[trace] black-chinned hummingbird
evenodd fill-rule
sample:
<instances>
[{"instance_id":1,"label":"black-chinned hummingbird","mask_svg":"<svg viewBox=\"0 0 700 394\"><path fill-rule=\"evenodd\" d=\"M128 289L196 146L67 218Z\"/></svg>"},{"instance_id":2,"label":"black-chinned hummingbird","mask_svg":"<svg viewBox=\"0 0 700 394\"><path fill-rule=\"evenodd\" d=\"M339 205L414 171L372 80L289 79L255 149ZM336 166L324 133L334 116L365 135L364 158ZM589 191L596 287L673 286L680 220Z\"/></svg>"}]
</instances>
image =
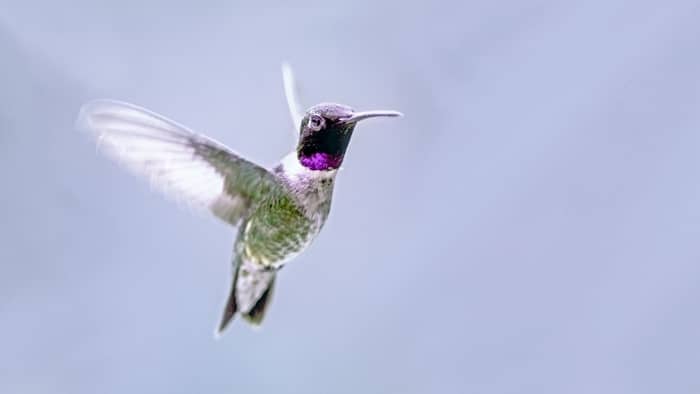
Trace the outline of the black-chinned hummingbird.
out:
<instances>
[{"instance_id":1,"label":"black-chinned hummingbird","mask_svg":"<svg viewBox=\"0 0 700 394\"><path fill-rule=\"evenodd\" d=\"M220 219L238 228L233 254L233 285L216 333L221 333L237 313L254 325L260 325L270 301L277 271L304 250L321 230L329 214L335 177L342 163L355 126L359 121L373 117L402 116L396 111L356 111L345 105L330 103L318 104L301 113L292 71L287 64L283 64L284 87L291 116L299 133L297 147L272 168L267 169L243 158L222 144L155 113L131 104L110 100L98 100L87 103L80 109L78 127L96 136L99 148L134 172L145 176L169 195L192 205L209 210Z\"/></svg>"}]
</instances>

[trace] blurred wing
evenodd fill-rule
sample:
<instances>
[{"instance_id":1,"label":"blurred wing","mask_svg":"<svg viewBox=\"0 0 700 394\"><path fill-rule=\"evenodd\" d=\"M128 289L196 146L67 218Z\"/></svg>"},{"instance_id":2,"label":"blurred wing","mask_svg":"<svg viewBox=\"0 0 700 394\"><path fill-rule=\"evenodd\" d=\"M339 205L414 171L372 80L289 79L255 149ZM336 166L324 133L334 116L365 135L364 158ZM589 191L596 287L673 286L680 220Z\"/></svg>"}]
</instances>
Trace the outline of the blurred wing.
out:
<instances>
[{"instance_id":1,"label":"blurred wing","mask_svg":"<svg viewBox=\"0 0 700 394\"><path fill-rule=\"evenodd\" d=\"M151 184L160 188L168 195L191 205L211 210L216 216L233 225L237 224L251 203L264 194L281 191L281 186L274 175L263 168L240 157L225 146L205 136L197 134L170 120L147 110L127 103L108 100L97 100L86 104L82 107L78 119L78 127L96 136L99 149L123 164L132 171L150 178Z\"/></svg>"},{"instance_id":2,"label":"blurred wing","mask_svg":"<svg viewBox=\"0 0 700 394\"><path fill-rule=\"evenodd\" d=\"M287 62L282 62L282 70L284 89L290 115L293 125L292 131L297 139L301 122L303 118L303 110L300 103L298 86L291 66Z\"/></svg>"}]
</instances>

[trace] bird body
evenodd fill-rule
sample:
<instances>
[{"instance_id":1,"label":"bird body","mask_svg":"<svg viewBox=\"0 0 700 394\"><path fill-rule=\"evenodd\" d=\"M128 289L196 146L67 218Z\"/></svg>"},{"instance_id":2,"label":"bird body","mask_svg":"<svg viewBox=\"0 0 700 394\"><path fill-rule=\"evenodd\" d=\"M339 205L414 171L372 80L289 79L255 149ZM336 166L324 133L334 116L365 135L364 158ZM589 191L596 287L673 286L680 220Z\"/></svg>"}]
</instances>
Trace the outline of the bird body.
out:
<instances>
[{"instance_id":1,"label":"bird body","mask_svg":"<svg viewBox=\"0 0 700 394\"><path fill-rule=\"evenodd\" d=\"M313 171L299 164L294 151L287 156L271 170L283 187L284 193L261 202L245 221L242 238L246 246L246 257L261 265L279 268L307 246L321 229L329 214L336 171Z\"/></svg>"},{"instance_id":2,"label":"bird body","mask_svg":"<svg viewBox=\"0 0 700 394\"><path fill-rule=\"evenodd\" d=\"M224 313L220 330L224 329L229 316L240 310L245 318L254 323L259 323L262 317L271 292L275 274L285 263L293 259L307 247L321 230L329 214L336 171L312 171L300 164L294 152L286 156L272 171L284 188L282 193L270 195L260 200L241 224L239 233L234 246L234 286Z\"/></svg>"},{"instance_id":3,"label":"bird body","mask_svg":"<svg viewBox=\"0 0 700 394\"><path fill-rule=\"evenodd\" d=\"M225 146L157 114L131 104L109 100L97 100L82 106L77 126L97 136L99 148L134 171L150 178L152 184L161 188L169 195L208 210L221 219L238 228L233 253L233 283L218 331L223 331L237 312L254 325L261 322L271 297L277 271L304 250L321 230L329 214L336 174L341 164L357 121L373 116L398 116L394 111L357 112L346 106L332 103L319 104L293 118L299 122L299 142L296 150L287 155L274 168L266 169L244 159ZM292 101L286 88L291 112Z\"/></svg>"}]
</instances>

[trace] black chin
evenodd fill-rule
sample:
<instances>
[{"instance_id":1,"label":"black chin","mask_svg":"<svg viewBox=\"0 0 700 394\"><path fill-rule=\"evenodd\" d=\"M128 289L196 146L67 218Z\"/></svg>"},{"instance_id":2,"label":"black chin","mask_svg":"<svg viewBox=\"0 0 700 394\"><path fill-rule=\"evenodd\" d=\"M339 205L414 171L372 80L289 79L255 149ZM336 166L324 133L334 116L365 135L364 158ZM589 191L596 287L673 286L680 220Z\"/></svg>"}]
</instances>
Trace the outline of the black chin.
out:
<instances>
[{"instance_id":1,"label":"black chin","mask_svg":"<svg viewBox=\"0 0 700 394\"><path fill-rule=\"evenodd\" d=\"M346 125L332 125L323 130L313 133L309 135L303 136L299 144L299 153L304 156L310 156L316 153L323 153L332 156L340 157L344 156L350 141L352 134L353 128Z\"/></svg>"}]
</instances>

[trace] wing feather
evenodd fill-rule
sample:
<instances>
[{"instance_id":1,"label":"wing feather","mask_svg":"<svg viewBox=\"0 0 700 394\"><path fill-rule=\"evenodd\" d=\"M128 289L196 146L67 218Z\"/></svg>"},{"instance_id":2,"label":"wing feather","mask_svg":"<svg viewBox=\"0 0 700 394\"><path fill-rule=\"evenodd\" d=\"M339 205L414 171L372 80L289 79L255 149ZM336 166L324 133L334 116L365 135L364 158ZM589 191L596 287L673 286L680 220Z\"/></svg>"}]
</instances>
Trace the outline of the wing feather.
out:
<instances>
[{"instance_id":1,"label":"wing feather","mask_svg":"<svg viewBox=\"0 0 700 394\"><path fill-rule=\"evenodd\" d=\"M220 143L203 135L198 134L175 122L143 108L123 102L108 100L97 100L85 104L81 109L78 119L78 127L97 137L98 149L124 165L133 172L149 179L152 185L170 196L196 207L207 209L226 222L236 225L251 204L267 193L282 192L282 187L275 176L264 168L242 158Z\"/></svg>"}]
</instances>

